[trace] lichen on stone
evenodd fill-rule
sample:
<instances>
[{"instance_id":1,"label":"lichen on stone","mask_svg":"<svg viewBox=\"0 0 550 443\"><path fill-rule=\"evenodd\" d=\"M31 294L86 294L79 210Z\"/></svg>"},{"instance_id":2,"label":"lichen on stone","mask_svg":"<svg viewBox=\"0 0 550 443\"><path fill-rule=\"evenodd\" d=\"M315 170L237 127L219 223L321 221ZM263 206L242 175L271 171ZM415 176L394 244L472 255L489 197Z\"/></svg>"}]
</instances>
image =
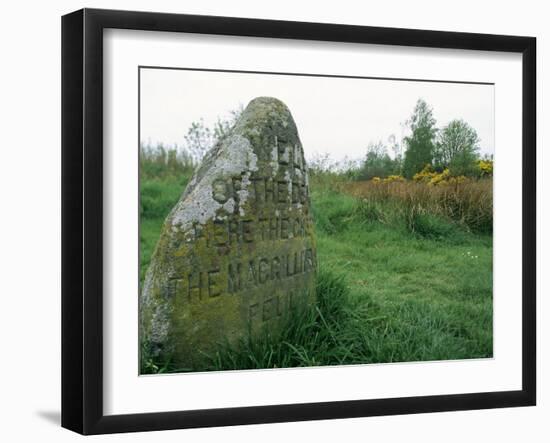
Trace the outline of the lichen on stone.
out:
<instances>
[{"instance_id":1,"label":"lichen on stone","mask_svg":"<svg viewBox=\"0 0 550 443\"><path fill-rule=\"evenodd\" d=\"M188 230L195 221L204 224L215 216L221 208L231 214L234 210L235 202L233 198L222 204L212 198L212 185L215 179L227 178L244 173L249 177L251 172L257 170L257 157L249 142L245 137L238 135L233 135L224 139L217 155L208 166L208 170L198 179L194 177L191 182L193 186L192 191L179 201L171 215L171 224L182 230ZM244 204L247 198L249 181L243 181L244 188L240 191L240 206Z\"/></svg>"}]
</instances>

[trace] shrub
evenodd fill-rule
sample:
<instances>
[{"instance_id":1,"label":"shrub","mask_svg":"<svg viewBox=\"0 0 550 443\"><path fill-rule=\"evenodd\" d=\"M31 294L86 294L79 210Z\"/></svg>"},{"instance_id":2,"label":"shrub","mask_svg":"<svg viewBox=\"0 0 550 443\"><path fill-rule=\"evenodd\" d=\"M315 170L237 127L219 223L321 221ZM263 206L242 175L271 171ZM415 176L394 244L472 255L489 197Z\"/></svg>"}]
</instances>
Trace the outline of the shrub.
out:
<instances>
[{"instance_id":1,"label":"shrub","mask_svg":"<svg viewBox=\"0 0 550 443\"><path fill-rule=\"evenodd\" d=\"M440 173L434 173L434 175L429 179L428 184L431 185L443 184L449 181L450 177L450 174L449 169L445 169Z\"/></svg>"},{"instance_id":2,"label":"shrub","mask_svg":"<svg viewBox=\"0 0 550 443\"><path fill-rule=\"evenodd\" d=\"M403 176L399 175L390 175L383 180L384 183L399 182L405 182L406 180Z\"/></svg>"},{"instance_id":3,"label":"shrub","mask_svg":"<svg viewBox=\"0 0 550 443\"><path fill-rule=\"evenodd\" d=\"M422 237L430 239L441 240L456 234L456 228L449 221L435 215L422 213L413 210L408 218L408 227L410 231L417 234Z\"/></svg>"},{"instance_id":4,"label":"shrub","mask_svg":"<svg viewBox=\"0 0 550 443\"><path fill-rule=\"evenodd\" d=\"M355 208L354 214L354 218L361 223L365 221L368 222L385 222L384 212L378 203L371 201L367 199L360 199L357 204Z\"/></svg>"},{"instance_id":5,"label":"shrub","mask_svg":"<svg viewBox=\"0 0 550 443\"><path fill-rule=\"evenodd\" d=\"M483 159L477 162L477 164L479 171L479 176L482 177L491 177L493 174L493 168L494 164L493 160L489 160L487 159L483 160Z\"/></svg>"},{"instance_id":6,"label":"shrub","mask_svg":"<svg viewBox=\"0 0 550 443\"><path fill-rule=\"evenodd\" d=\"M422 170L413 175L412 179L416 182L423 182L427 183L431 181L437 174L438 173L433 170L433 168L431 164L426 164Z\"/></svg>"}]
</instances>

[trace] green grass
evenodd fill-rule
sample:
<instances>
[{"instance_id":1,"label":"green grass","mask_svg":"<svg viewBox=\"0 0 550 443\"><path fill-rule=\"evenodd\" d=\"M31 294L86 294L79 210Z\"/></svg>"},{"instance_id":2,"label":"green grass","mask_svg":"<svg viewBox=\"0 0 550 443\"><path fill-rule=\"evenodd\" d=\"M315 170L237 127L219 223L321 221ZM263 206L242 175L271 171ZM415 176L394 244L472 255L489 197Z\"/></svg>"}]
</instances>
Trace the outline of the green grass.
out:
<instances>
[{"instance_id":1,"label":"green grass","mask_svg":"<svg viewBox=\"0 0 550 443\"><path fill-rule=\"evenodd\" d=\"M171 176L165 176L161 179L152 179L142 178L140 182L140 283L143 281L150 259L155 247L161 231L161 228L167 215L179 199L190 177L189 175L182 175L177 177Z\"/></svg>"},{"instance_id":2,"label":"green grass","mask_svg":"<svg viewBox=\"0 0 550 443\"><path fill-rule=\"evenodd\" d=\"M298 312L289 318L281 336L264 335L253 340L244 340L234 346L224 345L216 353L209 355L202 370L236 369L437 360L492 357L492 235L465 231L461 225L435 215L415 214L407 218L397 216L391 204L370 204L363 200L319 186L312 189L312 202L318 242L318 259L321 267L317 280L317 305ZM141 279L144 274L166 215L179 198L187 179L166 178L162 181L146 180L142 181L141 258Z\"/></svg>"}]
</instances>

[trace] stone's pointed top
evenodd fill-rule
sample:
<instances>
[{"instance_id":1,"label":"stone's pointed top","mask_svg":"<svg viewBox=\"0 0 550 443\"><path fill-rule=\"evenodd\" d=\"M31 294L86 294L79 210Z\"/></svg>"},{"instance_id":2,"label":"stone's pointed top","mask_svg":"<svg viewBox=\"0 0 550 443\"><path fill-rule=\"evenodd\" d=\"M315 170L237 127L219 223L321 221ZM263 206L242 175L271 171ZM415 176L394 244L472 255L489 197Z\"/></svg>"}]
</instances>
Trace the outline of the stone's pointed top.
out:
<instances>
[{"instance_id":1,"label":"stone's pointed top","mask_svg":"<svg viewBox=\"0 0 550 443\"><path fill-rule=\"evenodd\" d=\"M292 116L289 109L281 100L271 97L257 97L249 102L242 115L241 120L246 120L251 118L256 120L259 118L267 119L269 118L273 119L292 120Z\"/></svg>"},{"instance_id":2,"label":"stone's pointed top","mask_svg":"<svg viewBox=\"0 0 550 443\"><path fill-rule=\"evenodd\" d=\"M197 169L183 195L183 200L194 191L208 174L217 176L222 171L235 175L248 169L257 172L257 160L260 159L260 168L270 167L272 171L261 170L265 174L271 175L275 173L277 162L273 163L273 159L277 154L274 150L278 144L296 147L300 152L300 156L303 157L302 147L296 125L289 109L281 100L272 97L260 96L250 101L226 136L220 140L205 156L201 164ZM204 216L208 216L210 211L206 211ZM204 207L204 201L200 205ZM182 217L177 217L180 221Z\"/></svg>"},{"instance_id":3,"label":"stone's pointed top","mask_svg":"<svg viewBox=\"0 0 550 443\"><path fill-rule=\"evenodd\" d=\"M256 106L277 107L275 108L283 107L286 109L288 109L284 103L280 100L276 98L272 97L264 96L260 96L262 97L257 97L250 101L247 107Z\"/></svg>"},{"instance_id":4,"label":"stone's pointed top","mask_svg":"<svg viewBox=\"0 0 550 443\"><path fill-rule=\"evenodd\" d=\"M251 143L257 153L269 151L276 140L292 145L301 145L296 124L289 109L281 100L271 97L257 97L249 103L236 123L232 131L246 137Z\"/></svg>"}]
</instances>

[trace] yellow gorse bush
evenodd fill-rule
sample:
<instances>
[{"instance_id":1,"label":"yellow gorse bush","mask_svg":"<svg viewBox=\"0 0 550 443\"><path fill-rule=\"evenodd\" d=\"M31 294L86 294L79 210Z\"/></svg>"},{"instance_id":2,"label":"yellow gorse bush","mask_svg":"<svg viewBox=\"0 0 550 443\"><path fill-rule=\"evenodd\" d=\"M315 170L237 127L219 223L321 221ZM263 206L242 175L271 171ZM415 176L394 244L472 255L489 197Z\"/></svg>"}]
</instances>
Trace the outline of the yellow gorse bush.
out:
<instances>
[{"instance_id":1,"label":"yellow gorse bush","mask_svg":"<svg viewBox=\"0 0 550 443\"><path fill-rule=\"evenodd\" d=\"M385 183L398 182L405 182L406 180L403 176L399 175L389 175L388 177L383 179L384 184Z\"/></svg>"},{"instance_id":2,"label":"yellow gorse bush","mask_svg":"<svg viewBox=\"0 0 550 443\"><path fill-rule=\"evenodd\" d=\"M433 170L432 166L428 164L423 169L423 170L413 176L413 181L419 183L424 183L430 185L447 185L452 184L454 185L466 182L470 180L466 177L462 175L460 176L452 176L449 169L445 168L442 172L437 172Z\"/></svg>"},{"instance_id":3,"label":"yellow gorse bush","mask_svg":"<svg viewBox=\"0 0 550 443\"><path fill-rule=\"evenodd\" d=\"M424 168L413 176L413 181L417 182L421 182L428 183L436 176L438 175L438 173L434 171L431 165L432 164L426 164Z\"/></svg>"},{"instance_id":4,"label":"yellow gorse bush","mask_svg":"<svg viewBox=\"0 0 550 443\"><path fill-rule=\"evenodd\" d=\"M379 177L373 177L371 180L372 183L383 183L402 182L406 182L406 180L403 176L399 175L390 175L387 177L382 179Z\"/></svg>"},{"instance_id":5,"label":"yellow gorse bush","mask_svg":"<svg viewBox=\"0 0 550 443\"><path fill-rule=\"evenodd\" d=\"M483 177L488 177L493 175L493 164L494 164L493 160L479 160L478 162L478 166L480 170L480 175Z\"/></svg>"},{"instance_id":6,"label":"yellow gorse bush","mask_svg":"<svg viewBox=\"0 0 550 443\"><path fill-rule=\"evenodd\" d=\"M429 185L432 185L445 184L451 177L449 169L445 168L441 173L435 173L428 182Z\"/></svg>"}]
</instances>

